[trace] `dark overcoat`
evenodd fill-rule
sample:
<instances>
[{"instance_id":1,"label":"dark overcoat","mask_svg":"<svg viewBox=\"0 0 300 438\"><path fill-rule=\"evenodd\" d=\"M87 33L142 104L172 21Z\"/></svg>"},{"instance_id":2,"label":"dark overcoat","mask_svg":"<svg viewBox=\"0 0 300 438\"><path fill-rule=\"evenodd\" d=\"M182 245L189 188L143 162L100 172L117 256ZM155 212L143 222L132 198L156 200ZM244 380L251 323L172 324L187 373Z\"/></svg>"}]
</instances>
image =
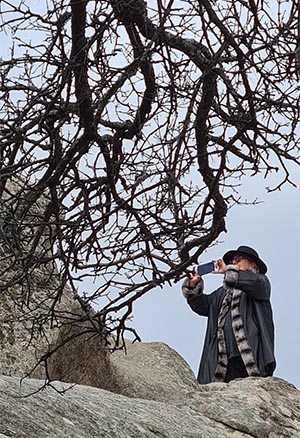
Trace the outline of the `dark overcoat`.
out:
<instances>
[{"instance_id":1,"label":"dark overcoat","mask_svg":"<svg viewBox=\"0 0 300 438\"><path fill-rule=\"evenodd\" d=\"M249 271L244 271L240 270L238 273L238 278L234 287L241 290L242 294L240 302L240 312L243 320L246 337L251 346L257 366L262 377L269 376L273 374L276 364L274 353L274 327L271 304L270 303L270 293L271 289L269 279L264 275ZM218 360L217 331L218 316L225 293L225 289L221 287L209 295L201 293L187 297L187 301L193 311L200 315L208 317L208 321L203 350L198 376L198 383L203 384L210 383L213 379Z\"/></svg>"}]
</instances>

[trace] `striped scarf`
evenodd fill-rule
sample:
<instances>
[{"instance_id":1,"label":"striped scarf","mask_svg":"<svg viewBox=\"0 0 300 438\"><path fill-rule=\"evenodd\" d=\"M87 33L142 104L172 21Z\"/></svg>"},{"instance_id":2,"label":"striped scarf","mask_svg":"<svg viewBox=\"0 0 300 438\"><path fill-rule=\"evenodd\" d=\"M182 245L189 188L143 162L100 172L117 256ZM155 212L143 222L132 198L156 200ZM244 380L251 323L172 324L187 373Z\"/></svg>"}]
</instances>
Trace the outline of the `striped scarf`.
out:
<instances>
[{"instance_id":1,"label":"striped scarf","mask_svg":"<svg viewBox=\"0 0 300 438\"><path fill-rule=\"evenodd\" d=\"M246 337L242 316L241 316L239 307L242 291L229 286L224 282L224 286L226 293L222 303L218 318L217 340L218 344L218 361L213 382L224 382L227 370L228 360L226 348L225 335L224 330L225 318L228 311L231 310L232 328L236 340L237 346L249 376L259 376L260 374L255 361L251 347Z\"/></svg>"}]
</instances>

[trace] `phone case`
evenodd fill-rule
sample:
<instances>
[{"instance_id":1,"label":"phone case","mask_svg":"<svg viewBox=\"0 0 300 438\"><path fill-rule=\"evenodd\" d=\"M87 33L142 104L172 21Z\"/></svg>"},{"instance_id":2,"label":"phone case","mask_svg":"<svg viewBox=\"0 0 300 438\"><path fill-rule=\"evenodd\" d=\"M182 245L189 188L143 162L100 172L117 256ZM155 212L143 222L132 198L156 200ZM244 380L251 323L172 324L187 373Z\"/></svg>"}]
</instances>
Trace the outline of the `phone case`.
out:
<instances>
[{"instance_id":1,"label":"phone case","mask_svg":"<svg viewBox=\"0 0 300 438\"><path fill-rule=\"evenodd\" d=\"M202 264L197 267L197 271L200 276L210 273L215 270L214 262L210 262L208 263Z\"/></svg>"}]
</instances>

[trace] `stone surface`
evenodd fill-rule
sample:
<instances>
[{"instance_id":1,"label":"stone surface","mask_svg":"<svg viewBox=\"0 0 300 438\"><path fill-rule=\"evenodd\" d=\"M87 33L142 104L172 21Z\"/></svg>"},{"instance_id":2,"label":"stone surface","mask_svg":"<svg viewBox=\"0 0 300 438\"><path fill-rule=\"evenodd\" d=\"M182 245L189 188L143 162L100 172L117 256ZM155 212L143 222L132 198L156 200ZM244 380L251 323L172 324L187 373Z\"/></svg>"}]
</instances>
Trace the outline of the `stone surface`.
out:
<instances>
[{"instance_id":1,"label":"stone surface","mask_svg":"<svg viewBox=\"0 0 300 438\"><path fill-rule=\"evenodd\" d=\"M54 380L93 386L131 397L167 402L175 403L189 397L191 392L197 390L199 386L191 369L181 356L167 345L159 342L153 342L145 343L141 342L135 343L126 342L126 351L118 350L110 354L101 344L99 337L88 334L81 336L76 336L76 330L83 331L83 326L78 324L77 328L69 327L74 339L62 347L54 354L49 363L49 376ZM62 339L58 338L58 343L67 337L67 328L61 328Z\"/></svg>"},{"instance_id":2,"label":"stone surface","mask_svg":"<svg viewBox=\"0 0 300 438\"><path fill-rule=\"evenodd\" d=\"M116 351L110 357L112 375L118 386L118 393L131 397L141 398L171 403L182 402L189 397L191 393L198 390L199 386L192 371L188 365L178 353L165 344L156 342L152 343L137 343L131 344L127 342L126 347L126 354L122 351Z\"/></svg>"},{"instance_id":3,"label":"stone surface","mask_svg":"<svg viewBox=\"0 0 300 438\"><path fill-rule=\"evenodd\" d=\"M118 350L110 354L103 348L98 337L88 334L76 337L76 327L70 328L74 339L58 350L49 363L49 372L51 379L97 387L131 397L174 403L181 401L190 396L190 393L198 389L198 384L192 371L188 365L178 353L165 344L161 343L134 343L126 342L126 351ZM67 338L66 328L62 329L62 339ZM77 330L82 332L83 326L79 325Z\"/></svg>"},{"instance_id":4,"label":"stone surface","mask_svg":"<svg viewBox=\"0 0 300 438\"><path fill-rule=\"evenodd\" d=\"M46 196L40 196L29 208L25 182L18 178L8 181L0 198L0 286L1 290L0 313L0 374L16 376L23 376L32 371L41 355L47 351L50 344L56 344L60 326L76 314L81 315L81 308L68 288L62 288L59 273L52 259L50 226L41 227L39 223L44 222L44 217L47 201ZM40 366L34 370L34 375L41 378L44 374L44 369ZM35 244L36 229L40 229L40 238L39 243Z\"/></svg>"},{"instance_id":5,"label":"stone surface","mask_svg":"<svg viewBox=\"0 0 300 438\"><path fill-rule=\"evenodd\" d=\"M201 391L207 391L205 401L202 397L198 397L189 405L211 419L241 432L247 433L251 436L259 438L300 437L300 392L292 385L282 379L269 377L270 378L254 378L238 379L233 381L228 384L222 384L218 388L218 384L212 384L200 386Z\"/></svg>"},{"instance_id":6,"label":"stone surface","mask_svg":"<svg viewBox=\"0 0 300 438\"><path fill-rule=\"evenodd\" d=\"M100 389L86 386L75 386L62 395L50 387L29 396L40 388L42 382L34 379L27 379L20 384L19 379L10 377L0 377L0 437L11 438L92 438L96 437L111 438L163 438L279 438L283 437L296 438L300 436L300 393L293 386L282 380L274 378L251 378L234 381L229 384L214 384L201 387L182 403L171 404L147 400L130 398ZM69 385L57 382L54 387L60 391L66 389Z\"/></svg>"},{"instance_id":7,"label":"stone surface","mask_svg":"<svg viewBox=\"0 0 300 438\"><path fill-rule=\"evenodd\" d=\"M13 289L2 295L0 305L0 374L23 377L29 373L36 377L41 378L45 375L43 366L35 367L39 359L48 349L51 343L56 344L59 333L59 327L69 315L69 309L74 307L74 300L72 296L66 292L62 296L61 301L57 304L53 324L51 324L49 316L51 307L53 300L51 297L46 298L48 291L40 287L38 290L38 299L34 302L35 296L33 295L27 305L20 306L14 301L15 294ZM44 324L41 329L38 321L44 321L49 318L48 322ZM79 307L76 311L80 312Z\"/></svg>"},{"instance_id":8,"label":"stone surface","mask_svg":"<svg viewBox=\"0 0 300 438\"><path fill-rule=\"evenodd\" d=\"M59 346L56 352L50 356L48 365L49 379L92 386L108 390L114 392L119 392L119 385L111 369L110 356L108 349L104 348L99 335L94 330L89 321L83 321L61 326L56 341L51 347Z\"/></svg>"},{"instance_id":9,"label":"stone surface","mask_svg":"<svg viewBox=\"0 0 300 438\"><path fill-rule=\"evenodd\" d=\"M42 357L47 357L48 352L65 343L69 334L77 339L66 346L53 357L53 377L72 374L72 381L88 384L105 387L108 375L101 374L101 366L94 372L92 357L107 369L106 358L107 352L101 349L99 338L95 341L89 341L92 337L91 326L86 324L92 310L88 305L81 306L78 299L69 288L62 283L60 274L53 258L53 237L56 219L48 212L49 202L47 191L39 194L29 189L29 182L17 176L7 180L3 191L0 195L0 288L1 292L0 311L0 374L23 377L27 375L38 378L46 378L44 361L37 365ZM82 328L86 333L81 337L77 337ZM86 378L87 374L93 376L93 382ZM45 213L48 218L45 223ZM39 240L35 240L38 233ZM47 370L51 364L47 364Z\"/></svg>"}]
</instances>

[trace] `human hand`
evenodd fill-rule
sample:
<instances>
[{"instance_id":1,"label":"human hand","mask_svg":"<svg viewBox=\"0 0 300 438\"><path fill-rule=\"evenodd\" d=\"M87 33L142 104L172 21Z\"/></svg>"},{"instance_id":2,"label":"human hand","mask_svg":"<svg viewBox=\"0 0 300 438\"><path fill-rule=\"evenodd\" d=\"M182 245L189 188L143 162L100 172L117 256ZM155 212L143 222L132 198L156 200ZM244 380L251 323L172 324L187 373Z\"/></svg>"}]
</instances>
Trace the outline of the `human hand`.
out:
<instances>
[{"instance_id":1,"label":"human hand","mask_svg":"<svg viewBox=\"0 0 300 438\"><path fill-rule=\"evenodd\" d=\"M227 270L227 266L223 260L224 259L219 259L214 262L215 264L215 270L212 272L215 274L224 274Z\"/></svg>"},{"instance_id":2,"label":"human hand","mask_svg":"<svg viewBox=\"0 0 300 438\"><path fill-rule=\"evenodd\" d=\"M189 280L189 286L194 288L201 280L201 276L197 273L197 269L195 266L192 270L192 272L190 272L188 276Z\"/></svg>"}]
</instances>

